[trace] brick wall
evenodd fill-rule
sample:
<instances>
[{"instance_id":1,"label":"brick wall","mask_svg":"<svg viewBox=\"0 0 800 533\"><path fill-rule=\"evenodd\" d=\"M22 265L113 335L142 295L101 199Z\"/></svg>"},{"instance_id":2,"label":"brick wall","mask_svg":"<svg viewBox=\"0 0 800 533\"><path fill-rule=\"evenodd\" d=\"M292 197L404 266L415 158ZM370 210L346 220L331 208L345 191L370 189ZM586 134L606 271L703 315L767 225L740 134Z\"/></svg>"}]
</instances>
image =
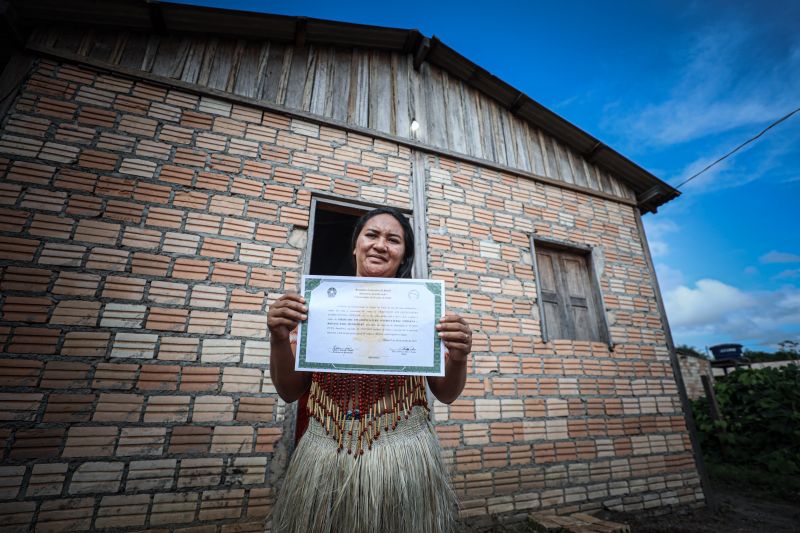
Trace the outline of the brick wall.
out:
<instances>
[{"instance_id":1,"label":"brick wall","mask_svg":"<svg viewBox=\"0 0 800 533\"><path fill-rule=\"evenodd\" d=\"M312 193L411 207L411 151L403 146L262 110L41 59L3 121L0 142L0 382L0 515L8 528L65 531L128 527L132 530L261 531L286 466L292 421L269 380L265 311L271 299L298 285ZM702 497L633 212L630 207L430 155L427 160L429 266L433 277L447 281L449 307L469 317L475 331L475 352L464 396L450 406L435 404L436 425L467 517L559 506L564 510L612 507L629 510L701 501ZM529 241L530 233L601 247L604 265L601 283L616 348L597 343L541 342Z\"/></svg>"},{"instance_id":2,"label":"brick wall","mask_svg":"<svg viewBox=\"0 0 800 533\"><path fill-rule=\"evenodd\" d=\"M701 376L705 375L709 377L713 383L712 371L709 360L697 357L685 356L679 356L679 363L687 395L692 400L705 396L705 392L701 380Z\"/></svg>"},{"instance_id":3,"label":"brick wall","mask_svg":"<svg viewBox=\"0 0 800 533\"><path fill-rule=\"evenodd\" d=\"M447 280L449 306L464 314L476 328L474 361L463 396L450 406L436 404L437 429L455 473L454 479L468 517L558 506L560 512L597 509L602 506L629 511L700 502L702 495L656 303L632 207L442 158L430 157L427 187L431 276ZM601 343L558 341L542 343L529 235L598 247L600 282L615 349Z\"/></svg>"},{"instance_id":4,"label":"brick wall","mask_svg":"<svg viewBox=\"0 0 800 533\"><path fill-rule=\"evenodd\" d=\"M0 498L8 503L0 504L0 515L13 514L13 524L24 530L36 514L38 529L68 531L122 526L165 527L175 524L252 522L258 531L274 500L273 482L281 477L286 462L284 405L274 393L267 367L269 354L265 312L271 298L297 287L312 191L410 206L408 149L278 115L43 60L4 121L0 150L0 286L2 290L2 360L1 441Z\"/></svg>"}]
</instances>

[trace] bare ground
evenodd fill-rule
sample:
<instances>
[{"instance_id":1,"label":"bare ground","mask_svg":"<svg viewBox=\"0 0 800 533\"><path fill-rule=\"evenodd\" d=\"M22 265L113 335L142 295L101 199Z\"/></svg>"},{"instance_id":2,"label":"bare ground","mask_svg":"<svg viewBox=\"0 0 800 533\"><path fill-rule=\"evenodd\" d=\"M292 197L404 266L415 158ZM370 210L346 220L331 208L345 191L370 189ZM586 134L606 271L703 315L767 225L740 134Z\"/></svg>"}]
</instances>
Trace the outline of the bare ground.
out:
<instances>
[{"instance_id":1,"label":"bare ground","mask_svg":"<svg viewBox=\"0 0 800 533\"><path fill-rule=\"evenodd\" d=\"M746 493L728 485L715 487L716 508L706 507L695 509L687 509L657 516L638 514L604 512L600 514L601 518L630 525L631 533L800 533L800 500L793 502L777 499L773 496L749 489ZM494 524L462 524L461 531L465 533L527 533L535 531L520 515L512 523Z\"/></svg>"},{"instance_id":2,"label":"bare ground","mask_svg":"<svg viewBox=\"0 0 800 533\"><path fill-rule=\"evenodd\" d=\"M734 533L763 532L776 533L795 533L800 531L800 501L794 503L780 500L765 494L756 492L742 492L730 486L715 487L716 508L705 507L681 513L673 513L653 518L638 515L625 515L619 514L609 515L609 519L630 524L632 533L715 533L719 532Z\"/></svg>"}]
</instances>

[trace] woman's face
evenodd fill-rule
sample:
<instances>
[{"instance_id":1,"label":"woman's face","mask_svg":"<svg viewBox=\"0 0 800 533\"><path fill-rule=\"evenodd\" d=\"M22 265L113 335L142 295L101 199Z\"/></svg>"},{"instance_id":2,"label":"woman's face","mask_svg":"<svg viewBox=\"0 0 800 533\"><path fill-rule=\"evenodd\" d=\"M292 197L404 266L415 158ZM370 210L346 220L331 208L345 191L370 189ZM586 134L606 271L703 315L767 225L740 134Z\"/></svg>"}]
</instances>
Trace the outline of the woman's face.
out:
<instances>
[{"instance_id":1,"label":"woman's face","mask_svg":"<svg viewBox=\"0 0 800 533\"><path fill-rule=\"evenodd\" d=\"M356 275L366 277L394 277L403 259L405 250L404 233L401 225L394 217L388 214L381 214L368 219L357 238L353 254L355 258L356 270Z\"/></svg>"}]
</instances>

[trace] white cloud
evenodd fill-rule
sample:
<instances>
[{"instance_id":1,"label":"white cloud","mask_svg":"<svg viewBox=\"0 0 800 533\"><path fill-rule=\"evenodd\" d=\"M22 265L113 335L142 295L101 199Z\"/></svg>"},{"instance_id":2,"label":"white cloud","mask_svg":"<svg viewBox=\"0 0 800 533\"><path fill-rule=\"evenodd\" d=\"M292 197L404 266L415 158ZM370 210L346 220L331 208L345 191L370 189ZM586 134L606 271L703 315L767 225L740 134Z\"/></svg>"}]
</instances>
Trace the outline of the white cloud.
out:
<instances>
[{"instance_id":1,"label":"white cloud","mask_svg":"<svg viewBox=\"0 0 800 533\"><path fill-rule=\"evenodd\" d=\"M667 292L671 291L685 283L683 273L679 270L673 268L666 264L658 263L655 267L660 288L662 293L666 294Z\"/></svg>"},{"instance_id":2,"label":"white cloud","mask_svg":"<svg viewBox=\"0 0 800 533\"><path fill-rule=\"evenodd\" d=\"M663 89L641 86L638 94L662 94L646 101L634 93L616 105L606 105L602 127L617 137L622 148L629 154L668 154L685 148L693 159L679 171L662 173L663 177L674 186L681 183L760 131L774 120L797 107L796 96L785 88L800 85L800 39L784 18L762 17L760 12L750 14L747 9L730 9L716 17L714 23L672 43L672 62L665 63L662 70ZM800 135L797 116L791 119L683 186L685 192L702 193L737 187L764 178L783 183L796 179L796 173L785 170L786 158L795 154Z\"/></svg>"},{"instance_id":3,"label":"white cloud","mask_svg":"<svg viewBox=\"0 0 800 533\"><path fill-rule=\"evenodd\" d=\"M649 242L651 254L655 257L659 257L668 255L669 249L669 244L665 241L657 240L653 240Z\"/></svg>"},{"instance_id":4,"label":"white cloud","mask_svg":"<svg viewBox=\"0 0 800 533\"><path fill-rule=\"evenodd\" d=\"M752 57L764 39L763 32L756 31L746 21L727 19L693 37L693 41L682 51L678 45L676 52L685 63L662 101L634 108L626 106L627 112L610 119L615 129L651 146L667 146L691 141L745 127L763 125L794 108L793 96L785 89L799 78L800 56L795 49L773 49L769 62L756 60Z\"/></svg>"},{"instance_id":5,"label":"white cloud","mask_svg":"<svg viewBox=\"0 0 800 533\"><path fill-rule=\"evenodd\" d=\"M746 291L714 279L701 279L692 286L679 284L663 291L666 309L676 342L680 343L709 345L722 342L739 342L750 348L772 346L784 339L800 338L800 287L789 285L773 291Z\"/></svg>"},{"instance_id":6,"label":"white cloud","mask_svg":"<svg viewBox=\"0 0 800 533\"><path fill-rule=\"evenodd\" d=\"M679 226L673 221L667 218L658 218L648 217L644 219L645 230L651 253L654 257L662 257L668 255L670 249L667 241L666 236L679 230Z\"/></svg>"},{"instance_id":7,"label":"white cloud","mask_svg":"<svg viewBox=\"0 0 800 533\"><path fill-rule=\"evenodd\" d=\"M800 262L800 255L791 253L783 252L773 250L765 254L758 259L762 264L783 263L791 263Z\"/></svg>"},{"instance_id":8,"label":"white cloud","mask_svg":"<svg viewBox=\"0 0 800 533\"><path fill-rule=\"evenodd\" d=\"M685 326L700 327L717 322L726 315L734 311L751 307L756 303L751 297L737 288L713 279L702 279L697 281L694 288L681 285L676 287L664 295L670 322L677 327Z\"/></svg>"},{"instance_id":9,"label":"white cloud","mask_svg":"<svg viewBox=\"0 0 800 533\"><path fill-rule=\"evenodd\" d=\"M778 280L796 279L800 278L800 269L788 269L790 270L785 270L779 273L772 278Z\"/></svg>"}]
</instances>

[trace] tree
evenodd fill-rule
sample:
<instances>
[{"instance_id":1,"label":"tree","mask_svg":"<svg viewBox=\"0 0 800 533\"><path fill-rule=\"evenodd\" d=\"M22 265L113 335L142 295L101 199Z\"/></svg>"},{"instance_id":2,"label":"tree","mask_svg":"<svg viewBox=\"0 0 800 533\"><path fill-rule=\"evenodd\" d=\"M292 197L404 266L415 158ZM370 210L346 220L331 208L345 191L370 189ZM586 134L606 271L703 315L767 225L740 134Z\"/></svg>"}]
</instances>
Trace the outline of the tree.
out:
<instances>
[{"instance_id":1,"label":"tree","mask_svg":"<svg viewBox=\"0 0 800 533\"><path fill-rule=\"evenodd\" d=\"M778 344L780 353L782 352L794 355L800 355L800 342L792 340L784 340Z\"/></svg>"},{"instance_id":2,"label":"tree","mask_svg":"<svg viewBox=\"0 0 800 533\"><path fill-rule=\"evenodd\" d=\"M697 350L696 348L684 344L676 347L675 349L676 353L680 356L684 356L695 357L705 359L709 359L706 355Z\"/></svg>"}]
</instances>

